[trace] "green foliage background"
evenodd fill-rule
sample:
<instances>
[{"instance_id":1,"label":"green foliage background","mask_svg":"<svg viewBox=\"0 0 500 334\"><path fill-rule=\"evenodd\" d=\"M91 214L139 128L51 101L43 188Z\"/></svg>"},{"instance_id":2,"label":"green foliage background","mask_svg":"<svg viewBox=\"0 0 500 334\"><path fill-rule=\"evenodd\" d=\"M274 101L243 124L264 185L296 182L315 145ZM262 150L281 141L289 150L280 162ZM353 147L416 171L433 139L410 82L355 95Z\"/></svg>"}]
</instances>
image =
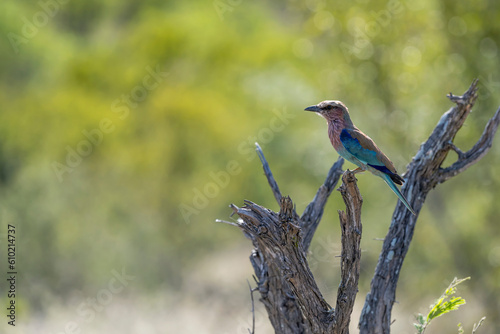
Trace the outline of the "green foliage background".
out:
<instances>
[{"instance_id":1,"label":"green foliage background","mask_svg":"<svg viewBox=\"0 0 500 334\"><path fill-rule=\"evenodd\" d=\"M500 103L499 5L497 1L359 1L338 3L322 1L119 1L5 1L0 4L0 76L0 166L1 254L5 254L6 225L17 226L19 327L25 332L60 332L72 318L86 331L217 333L246 332L250 305L245 279L251 279L250 244L237 229L213 223L216 218L229 219L229 202L241 206L244 198L277 209L252 146L259 140L283 193L291 195L301 213L338 157L328 142L325 121L302 110L324 99L340 99L348 105L354 123L372 137L402 172L445 110L453 106L444 95L463 93L475 77L480 79L479 100L456 141L464 151L472 147ZM451 332L459 320L465 325L487 316L480 333L500 332L500 172L500 143L497 137L489 154L470 170L437 187L427 199L398 286L396 313L398 333L412 332L413 317L456 276L472 278L462 290L469 305L454 313L459 318L439 319L433 329ZM382 181L367 174L357 177L364 200L362 276L357 308L362 306L382 243L397 199ZM336 210L343 208L339 194L334 191L312 248L311 265L327 299L333 302L338 282L339 229ZM90 322L84 322L75 311L80 303L104 288L115 270L125 269L136 279ZM83 132L98 129L105 118L113 127L77 164L58 176L53 162L67 165L68 151L77 150L87 139ZM152 69L163 73L154 89L144 90L144 81ZM223 175L230 162L237 167L227 182L216 183L213 175ZM257 313L260 332L271 332L264 313ZM120 102L123 96L132 95L132 102ZM113 313L121 304L127 311ZM5 294L0 295L2 305L8 302Z\"/></svg>"}]
</instances>

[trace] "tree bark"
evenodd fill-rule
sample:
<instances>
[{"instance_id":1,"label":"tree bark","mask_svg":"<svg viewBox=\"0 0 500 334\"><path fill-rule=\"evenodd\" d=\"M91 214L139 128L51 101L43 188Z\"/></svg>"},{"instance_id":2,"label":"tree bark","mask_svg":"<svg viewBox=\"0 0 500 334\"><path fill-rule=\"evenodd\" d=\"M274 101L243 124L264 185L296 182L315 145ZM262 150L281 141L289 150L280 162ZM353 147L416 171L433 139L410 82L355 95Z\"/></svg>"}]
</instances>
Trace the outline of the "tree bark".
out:
<instances>
[{"instance_id":1,"label":"tree bark","mask_svg":"<svg viewBox=\"0 0 500 334\"><path fill-rule=\"evenodd\" d=\"M351 313L354 306L355 298L358 291L358 284L360 272L361 249L360 246L362 229L361 220L362 197L356 184L356 180L353 173L348 170L344 174L342 178L342 184L339 190L341 192L346 208L346 212L338 210L341 228L341 241L342 245L341 258L341 281L338 289L336 306L330 333L349 333L349 326Z\"/></svg>"},{"instance_id":2,"label":"tree bark","mask_svg":"<svg viewBox=\"0 0 500 334\"><path fill-rule=\"evenodd\" d=\"M456 104L442 116L429 138L423 143L407 169L405 176L405 183L401 190L417 214L413 216L399 200L394 212L389 230L385 238L383 246L371 284L371 289L366 298L365 304L359 322L360 333L389 333L390 329L392 307L394 303L397 284L401 268L412 239L418 215L428 194L437 185L462 172L483 157L489 150L500 121L500 109L498 109L487 125L480 139L469 151L462 153L453 143L456 134L464 123L472 108L477 97L477 81L476 79L462 96L447 95L449 99ZM458 152L458 160L449 167L445 168L441 167L451 148Z\"/></svg>"},{"instance_id":3,"label":"tree bark","mask_svg":"<svg viewBox=\"0 0 500 334\"><path fill-rule=\"evenodd\" d=\"M326 204L325 194L329 193L338 180L339 170L343 161L339 160L333 167L325 184L321 186L315 199L309 206L307 219L302 219L296 214L292 200L288 197L281 197L279 214L249 201L245 201L245 206L241 208L231 206L241 219L236 224L253 243L255 248L250 259L257 277L258 289L276 333L348 333L349 322L358 288L361 253L360 245L362 228L360 219L362 199L354 175L349 171L345 172L340 190L347 207L346 212L339 211L342 233L341 278L335 310L325 301L315 281L307 263L306 250L309 245L304 240L301 226L312 229L323 212L320 203ZM269 181L273 179L262 152L259 152Z\"/></svg>"},{"instance_id":4,"label":"tree bark","mask_svg":"<svg viewBox=\"0 0 500 334\"><path fill-rule=\"evenodd\" d=\"M259 293L276 333L348 333L351 314L358 289L360 270L361 213L362 199L353 173L345 171L340 189L347 211L339 211L342 244L341 259L341 280L334 309L324 299L309 268L306 255L316 229L320 222L326 202L342 173L343 158L339 158L330 170L324 183L301 217L296 213L291 197L283 197L261 149L257 143L257 151L273 193L280 206L279 214L249 201L241 208L231 204L232 209L240 218L237 223L225 222L239 227L252 242L255 247L250 258L256 277ZM405 175L405 183L401 190L417 214L413 216L399 200L397 205L384 243L359 322L360 333L390 333L391 315L399 274L413 235L418 216L428 193L437 185L460 173L481 159L489 150L500 121L500 108L491 119L478 142L468 152L463 152L453 144L453 139L469 114L476 99L477 83L476 79L464 95L456 97L450 93L447 97L456 105L443 115L428 140L422 145L410 164ZM458 153L458 160L447 168L440 167L451 149Z\"/></svg>"}]
</instances>

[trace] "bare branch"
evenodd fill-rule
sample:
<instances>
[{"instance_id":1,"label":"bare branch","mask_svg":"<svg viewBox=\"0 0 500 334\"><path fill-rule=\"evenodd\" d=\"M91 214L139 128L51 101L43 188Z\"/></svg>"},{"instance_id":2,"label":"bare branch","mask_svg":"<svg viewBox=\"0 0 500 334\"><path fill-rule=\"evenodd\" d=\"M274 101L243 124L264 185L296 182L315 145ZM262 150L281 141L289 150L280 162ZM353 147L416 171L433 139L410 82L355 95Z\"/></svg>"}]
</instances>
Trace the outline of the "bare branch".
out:
<instances>
[{"instance_id":1,"label":"bare branch","mask_svg":"<svg viewBox=\"0 0 500 334\"><path fill-rule=\"evenodd\" d=\"M453 139L464 123L472 108L477 97L477 80L474 80L469 88L462 96L448 95L449 99L457 104L443 115L430 136L426 142L422 144L419 150L408 167L408 171L405 175L406 181L401 190L417 214L413 216L399 200L394 212L389 230L385 238L383 246L371 284L371 289L366 298L359 324L360 333L364 334L373 333L390 333L392 307L395 300L396 289L400 271L414 233L417 217L428 194L436 185L443 182L456 175L480 159L488 150L498 126L498 111L486 127L482 137L470 151L461 154L459 148L454 148ZM443 170L441 166L451 148L459 154L458 162Z\"/></svg>"},{"instance_id":2,"label":"bare branch","mask_svg":"<svg viewBox=\"0 0 500 334\"><path fill-rule=\"evenodd\" d=\"M482 324L483 322L486 318L487 317L482 317L478 323L476 324L475 322L474 324L472 332L472 334L475 334L476 332Z\"/></svg>"},{"instance_id":3,"label":"bare branch","mask_svg":"<svg viewBox=\"0 0 500 334\"><path fill-rule=\"evenodd\" d=\"M360 274L361 246L360 248L362 227L361 222L361 214L362 198L356 183L356 179L353 173L348 170L344 174L342 178L343 183L339 189L346 205L346 212L339 210L339 215L342 235L341 276L341 282L338 289L336 305L334 316L334 321L331 326L332 328L332 333L349 333L349 327L350 319L358 289L358 282Z\"/></svg>"},{"instance_id":4,"label":"bare branch","mask_svg":"<svg viewBox=\"0 0 500 334\"><path fill-rule=\"evenodd\" d=\"M269 184L276 200L279 205L282 196L280 190L276 181L273 176L268 163L259 144L256 142L255 144L257 153L260 159L266 176Z\"/></svg>"},{"instance_id":5,"label":"bare branch","mask_svg":"<svg viewBox=\"0 0 500 334\"><path fill-rule=\"evenodd\" d=\"M251 334L255 334L255 315L254 302L253 293L258 289L252 289L250 284L247 279L247 283L250 291L252 307L251 311L252 313L252 330L248 329L249 333Z\"/></svg>"},{"instance_id":6,"label":"bare branch","mask_svg":"<svg viewBox=\"0 0 500 334\"><path fill-rule=\"evenodd\" d=\"M462 172L481 159L489 150L491 148L494 137L500 123L500 107L488 122L478 142L468 151L464 153L453 145L452 149L456 151L458 155L458 160L450 166L440 171L440 177L438 182L441 183Z\"/></svg>"},{"instance_id":7,"label":"bare branch","mask_svg":"<svg viewBox=\"0 0 500 334\"><path fill-rule=\"evenodd\" d=\"M238 227L238 224L233 222L231 222L224 220L216 219L215 222L220 223L222 223Z\"/></svg>"},{"instance_id":8,"label":"bare branch","mask_svg":"<svg viewBox=\"0 0 500 334\"><path fill-rule=\"evenodd\" d=\"M300 226L303 231L303 241L306 252L309 247L316 229L319 224L323 214L325 205L332 191L335 187L342 173L343 158L339 157L337 161L332 165L324 182L317 191L316 195L306 208L300 219ZM267 179L275 198L279 205L282 195L278 185L270 169L269 165L259 144L255 143L256 147L256 151L260 159Z\"/></svg>"},{"instance_id":9,"label":"bare branch","mask_svg":"<svg viewBox=\"0 0 500 334\"><path fill-rule=\"evenodd\" d=\"M450 141L446 144L448 144L449 148L450 149L457 153L459 159L463 159L464 157L464 152L457 147L452 141Z\"/></svg>"}]
</instances>

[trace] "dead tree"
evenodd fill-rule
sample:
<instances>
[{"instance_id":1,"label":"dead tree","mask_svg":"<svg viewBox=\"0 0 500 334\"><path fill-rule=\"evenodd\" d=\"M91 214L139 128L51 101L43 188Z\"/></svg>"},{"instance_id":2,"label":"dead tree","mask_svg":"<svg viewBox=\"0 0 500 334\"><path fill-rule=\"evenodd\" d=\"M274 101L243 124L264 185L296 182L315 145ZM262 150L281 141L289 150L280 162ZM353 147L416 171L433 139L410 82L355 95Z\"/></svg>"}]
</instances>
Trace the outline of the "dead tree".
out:
<instances>
[{"instance_id":1,"label":"dead tree","mask_svg":"<svg viewBox=\"0 0 500 334\"><path fill-rule=\"evenodd\" d=\"M300 217L297 213L290 197L283 197L260 148L257 144L257 151L262 162L265 174L280 208L278 213L248 201L240 208L231 204L232 210L241 218L235 223L227 222L240 228L255 246L250 258L255 273L257 288L276 333L348 333L351 314L358 289L360 261L361 221L360 222L362 200L354 175L348 170L343 175L340 191L346 206L346 211L339 211L342 247L341 256L341 278L335 307L330 306L323 297L307 264L307 252L316 229L320 222L326 202L342 174L343 158L339 159L331 168L324 183ZM401 190L418 215L412 215L398 200L371 283L371 290L367 295L359 323L360 333L390 333L391 315L400 271L411 241L419 213L430 190L463 171L481 159L489 150L500 121L500 107L489 121L477 143L468 151L463 152L453 144L454 137L464 123L476 100L477 84L476 79L462 96L448 95L449 99L456 104L442 116L429 138L422 145L408 166L405 176L405 183ZM451 149L457 153L458 159L448 167L443 168L442 164Z\"/></svg>"}]
</instances>

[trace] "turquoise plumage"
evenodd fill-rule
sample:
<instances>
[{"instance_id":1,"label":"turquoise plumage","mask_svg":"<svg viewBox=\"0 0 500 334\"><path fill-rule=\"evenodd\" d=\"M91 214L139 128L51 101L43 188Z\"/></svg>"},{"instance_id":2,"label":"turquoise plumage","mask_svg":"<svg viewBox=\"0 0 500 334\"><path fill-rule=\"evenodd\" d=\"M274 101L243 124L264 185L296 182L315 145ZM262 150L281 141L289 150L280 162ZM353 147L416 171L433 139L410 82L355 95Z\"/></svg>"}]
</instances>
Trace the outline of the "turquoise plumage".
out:
<instances>
[{"instance_id":1,"label":"turquoise plumage","mask_svg":"<svg viewBox=\"0 0 500 334\"><path fill-rule=\"evenodd\" d=\"M323 101L318 104L305 108L306 111L316 112L327 120L329 137L332 144L335 149L342 157L358 166L354 172L369 171L373 174L382 178L389 186L407 208L414 214L416 214L406 199L397 188L396 184L403 185L404 179L397 172L393 164L389 159L378 147L371 138L362 132L352 123L347 107L340 101Z\"/></svg>"}]
</instances>

